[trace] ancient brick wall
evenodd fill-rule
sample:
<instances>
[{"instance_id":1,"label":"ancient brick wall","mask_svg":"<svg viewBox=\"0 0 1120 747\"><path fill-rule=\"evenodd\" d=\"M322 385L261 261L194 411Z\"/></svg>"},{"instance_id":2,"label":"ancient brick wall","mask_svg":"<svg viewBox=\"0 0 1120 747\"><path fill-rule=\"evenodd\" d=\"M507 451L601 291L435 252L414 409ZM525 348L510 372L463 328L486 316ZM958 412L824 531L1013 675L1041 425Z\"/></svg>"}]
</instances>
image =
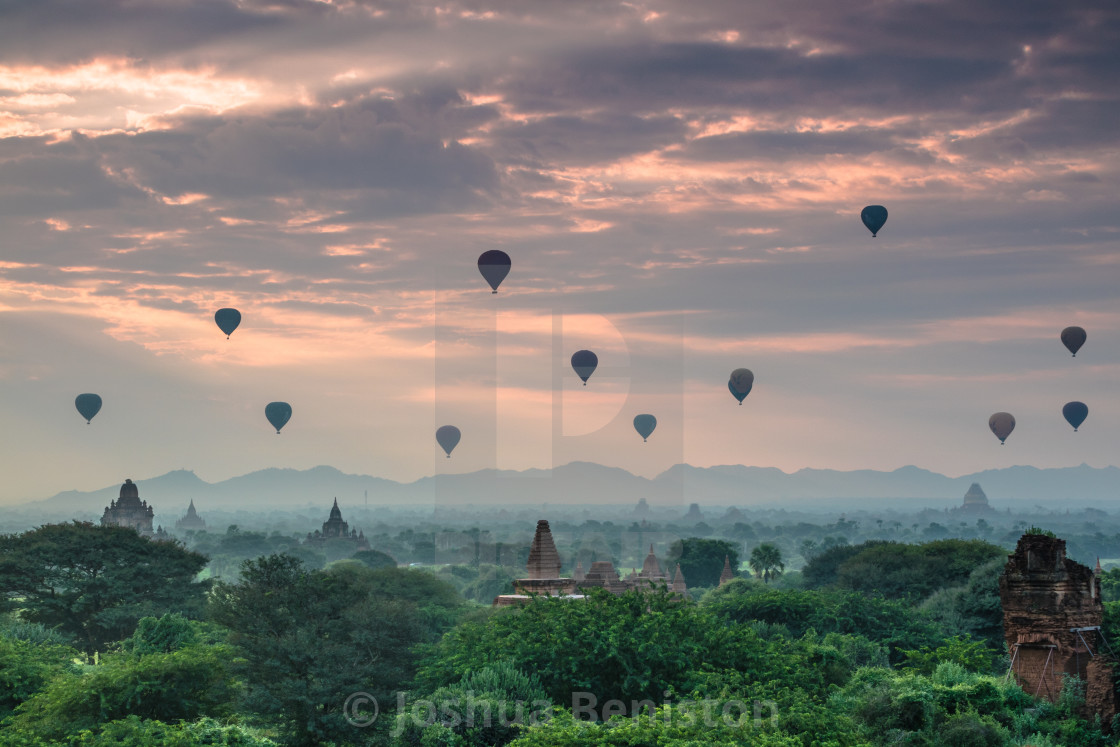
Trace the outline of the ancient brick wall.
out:
<instances>
[{"instance_id":1,"label":"ancient brick wall","mask_svg":"<svg viewBox=\"0 0 1120 747\"><path fill-rule=\"evenodd\" d=\"M1099 580L1089 568L1066 558L1064 540L1038 534L1022 536L1000 579L1000 594L1003 611L1005 637L1012 660L1012 670L1025 692L1054 701L1060 695L1064 674L1078 676L1086 682L1087 708L1107 725L1118 710L1111 676L1113 663L1099 631L1103 614Z\"/></svg>"}]
</instances>

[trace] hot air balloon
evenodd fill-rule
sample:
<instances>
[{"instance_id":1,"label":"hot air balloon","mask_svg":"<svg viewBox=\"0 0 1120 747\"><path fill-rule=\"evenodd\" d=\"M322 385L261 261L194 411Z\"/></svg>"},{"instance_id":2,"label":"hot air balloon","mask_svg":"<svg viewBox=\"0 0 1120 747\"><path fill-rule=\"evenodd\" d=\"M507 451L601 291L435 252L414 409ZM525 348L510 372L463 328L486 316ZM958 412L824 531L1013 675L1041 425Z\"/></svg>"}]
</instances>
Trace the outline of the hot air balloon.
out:
<instances>
[{"instance_id":1,"label":"hot air balloon","mask_svg":"<svg viewBox=\"0 0 1120 747\"><path fill-rule=\"evenodd\" d=\"M1084 403L1077 401L1072 401L1065 404L1062 409L1063 416L1076 432L1079 427L1085 420L1088 414L1088 408Z\"/></svg>"},{"instance_id":2,"label":"hot air balloon","mask_svg":"<svg viewBox=\"0 0 1120 747\"><path fill-rule=\"evenodd\" d=\"M214 315L215 321L218 327L227 335L227 339L239 325L241 321L241 314L237 309L231 308L220 308Z\"/></svg>"},{"instance_id":3,"label":"hot air balloon","mask_svg":"<svg viewBox=\"0 0 1120 747\"><path fill-rule=\"evenodd\" d=\"M292 414L292 408L287 402L270 402L265 409L265 414L267 419L276 429L278 435L281 429L289 420Z\"/></svg>"},{"instance_id":4,"label":"hot air balloon","mask_svg":"<svg viewBox=\"0 0 1120 747\"><path fill-rule=\"evenodd\" d=\"M84 393L77 396L75 400L75 405L78 411L86 419L88 425L93 417L98 413L102 406L102 400L99 395L92 393Z\"/></svg>"},{"instance_id":5,"label":"hot air balloon","mask_svg":"<svg viewBox=\"0 0 1120 747\"><path fill-rule=\"evenodd\" d=\"M460 429L452 425L444 425L437 429L436 434L436 438L437 442L446 453L448 459L452 452L461 439L461 434Z\"/></svg>"},{"instance_id":6,"label":"hot air balloon","mask_svg":"<svg viewBox=\"0 0 1120 747\"><path fill-rule=\"evenodd\" d=\"M644 443L652 433L656 427L657 422L655 417L650 414L640 414L634 417L633 424L635 429L643 438Z\"/></svg>"},{"instance_id":7,"label":"hot air balloon","mask_svg":"<svg viewBox=\"0 0 1120 747\"><path fill-rule=\"evenodd\" d=\"M872 236L876 238L878 230L880 230L887 220L888 215L886 207L878 205L871 205L863 208L861 212L861 219L864 225L872 232Z\"/></svg>"},{"instance_id":8,"label":"hot air balloon","mask_svg":"<svg viewBox=\"0 0 1120 747\"><path fill-rule=\"evenodd\" d=\"M498 286L509 273L511 266L511 259L505 252L498 250L489 250L480 255L478 262L478 269L491 287L493 293L497 293Z\"/></svg>"},{"instance_id":9,"label":"hot air balloon","mask_svg":"<svg viewBox=\"0 0 1120 747\"><path fill-rule=\"evenodd\" d=\"M754 378L753 372L745 368L738 368L732 372L728 383L728 387L731 393L738 401L741 406L743 400L750 392L753 386Z\"/></svg>"},{"instance_id":10,"label":"hot air balloon","mask_svg":"<svg viewBox=\"0 0 1120 747\"><path fill-rule=\"evenodd\" d=\"M1062 342L1075 358L1078 351L1086 341L1087 337L1086 331L1082 328L1078 326L1071 326L1062 330L1060 337Z\"/></svg>"},{"instance_id":11,"label":"hot air balloon","mask_svg":"<svg viewBox=\"0 0 1120 747\"><path fill-rule=\"evenodd\" d=\"M572 355L571 360L572 367L577 374L583 381L585 386L589 378L596 369L598 361L596 354L589 350L580 350Z\"/></svg>"},{"instance_id":12,"label":"hot air balloon","mask_svg":"<svg viewBox=\"0 0 1120 747\"><path fill-rule=\"evenodd\" d=\"M1002 412L997 412L989 417L989 426L992 432L999 438L1002 445L1014 429L1016 424L1015 418L1010 413Z\"/></svg>"}]
</instances>

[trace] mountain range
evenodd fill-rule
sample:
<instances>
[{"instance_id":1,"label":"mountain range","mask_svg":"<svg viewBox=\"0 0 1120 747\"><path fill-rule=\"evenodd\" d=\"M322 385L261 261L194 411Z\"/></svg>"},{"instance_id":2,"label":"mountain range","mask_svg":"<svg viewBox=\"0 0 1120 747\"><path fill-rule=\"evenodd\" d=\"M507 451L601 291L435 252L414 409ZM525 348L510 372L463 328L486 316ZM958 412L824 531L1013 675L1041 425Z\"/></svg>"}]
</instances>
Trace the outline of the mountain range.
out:
<instances>
[{"instance_id":1,"label":"mountain range","mask_svg":"<svg viewBox=\"0 0 1120 747\"><path fill-rule=\"evenodd\" d=\"M618 468L587 462L575 462L549 470L531 469L522 471L488 470L459 474L444 474L405 483L364 475L347 474L327 465L304 470L270 468L210 484L188 470L173 471L160 476L136 480L141 496L161 512L179 513L192 499L198 509L245 510L328 506L336 496L342 505L361 505L367 500L372 506L562 505L634 504L643 497L653 506L695 503L718 506L814 508L846 502L875 501L879 506L913 510L928 502L939 507L959 502L973 481L980 484L995 508L1039 504L1051 507L1107 507L1120 499L1120 469L1113 467L1096 468L1085 465L1063 468L1009 467L952 478L910 465L891 471L860 470L850 471L803 469L789 474L775 468L735 465L704 467L678 464L650 480ZM119 493L119 484L92 491L68 491L19 507L24 510L93 512L99 514Z\"/></svg>"}]
</instances>

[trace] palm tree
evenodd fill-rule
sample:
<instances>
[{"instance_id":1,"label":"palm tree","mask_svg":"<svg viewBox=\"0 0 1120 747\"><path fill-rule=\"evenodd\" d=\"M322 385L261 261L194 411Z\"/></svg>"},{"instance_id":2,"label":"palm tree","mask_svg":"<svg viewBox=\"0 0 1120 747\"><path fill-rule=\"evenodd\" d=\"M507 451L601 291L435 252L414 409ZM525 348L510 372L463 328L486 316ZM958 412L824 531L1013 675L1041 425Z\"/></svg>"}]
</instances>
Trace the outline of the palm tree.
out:
<instances>
[{"instance_id":1,"label":"palm tree","mask_svg":"<svg viewBox=\"0 0 1120 747\"><path fill-rule=\"evenodd\" d=\"M780 548L770 543L764 543L757 546L752 550L749 561L749 566L756 576L762 579L765 583L781 574L784 570Z\"/></svg>"}]
</instances>

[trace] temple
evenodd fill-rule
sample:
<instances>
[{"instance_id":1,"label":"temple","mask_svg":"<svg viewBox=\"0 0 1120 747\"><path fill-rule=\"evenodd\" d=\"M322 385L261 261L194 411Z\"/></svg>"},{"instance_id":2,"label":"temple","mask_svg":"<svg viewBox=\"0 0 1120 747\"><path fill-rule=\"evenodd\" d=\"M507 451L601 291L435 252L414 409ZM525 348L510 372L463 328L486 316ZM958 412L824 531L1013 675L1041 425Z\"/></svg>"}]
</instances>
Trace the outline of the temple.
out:
<instances>
[{"instance_id":1,"label":"temple","mask_svg":"<svg viewBox=\"0 0 1120 747\"><path fill-rule=\"evenodd\" d=\"M721 573L718 586L722 586L735 578L735 575L730 565L729 556L725 555L725 560L724 567Z\"/></svg>"},{"instance_id":2,"label":"temple","mask_svg":"<svg viewBox=\"0 0 1120 747\"><path fill-rule=\"evenodd\" d=\"M979 484L973 482L963 498L962 505L955 511L972 514L986 514L994 512L989 503L987 497Z\"/></svg>"},{"instance_id":3,"label":"temple","mask_svg":"<svg viewBox=\"0 0 1120 747\"><path fill-rule=\"evenodd\" d=\"M1060 697L1064 676L1077 676L1086 683L1086 711L1100 716L1103 724L1109 724L1118 710L1112 679L1114 656L1101 631L1103 611L1099 578L1091 569L1067 558L1065 541L1044 533L1028 533L1021 537L999 580L1005 637L1011 659L1010 670L1027 693L1055 702Z\"/></svg>"},{"instance_id":4,"label":"temple","mask_svg":"<svg viewBox=\"0 0 1120 747\"><path fill-rule=\"evenodd\" d=\"M198 515L192 499L184 516L176 521L175 528L182 531L201 531L206 529L205 521Z\"/></svg>"},{"instance_id":5,"label":"temple","mask_svg":"<svg viewBox=\"0 0 1120 747\"><path fill-rule=\"evenodd\" d=\"M514 580L515 593L497 596L492 605L498 607L527 603L534 595L552 596L583 599L583 591L592 588L603 588L613 594L620 594L633 589L667 588L681 596L687 596L687 587L678 563L673 581L663 571L651 545L641 572L633 571L623 580L610 560L596 560L585 573L581 563L577 563L572 577L561 577L561 561L552 537L548 520L538 520L527 563L527 578Z\"/></svg>"},{"instance_id":6,"label":"temple","mask_svg":"<svg viewBox=\"0 0 1120 747\"><path fill-rule=\"evenodd\" d=\"M336 497L327 521L323 523L321 530L317 530L313 533L308 533L304 544L321 545L330 541L348 542L354 544L354 551L366 550L371 549L362 531L351 530L347 522L343 520Z\"/></svg>"},{"instance_id":7,"label":"temple","mask_svg":"<svg viewBox=\"0 0 1120 747\"><path fill-rule=\"evenodd\" d=\"M101 526L120 526L133 528L139 533L146 536L153 536L153 508L139 498L137 486L129 478L121 486L118 499L112 502L105 509L100 522Z\"/></svg>"}]
</instances>

